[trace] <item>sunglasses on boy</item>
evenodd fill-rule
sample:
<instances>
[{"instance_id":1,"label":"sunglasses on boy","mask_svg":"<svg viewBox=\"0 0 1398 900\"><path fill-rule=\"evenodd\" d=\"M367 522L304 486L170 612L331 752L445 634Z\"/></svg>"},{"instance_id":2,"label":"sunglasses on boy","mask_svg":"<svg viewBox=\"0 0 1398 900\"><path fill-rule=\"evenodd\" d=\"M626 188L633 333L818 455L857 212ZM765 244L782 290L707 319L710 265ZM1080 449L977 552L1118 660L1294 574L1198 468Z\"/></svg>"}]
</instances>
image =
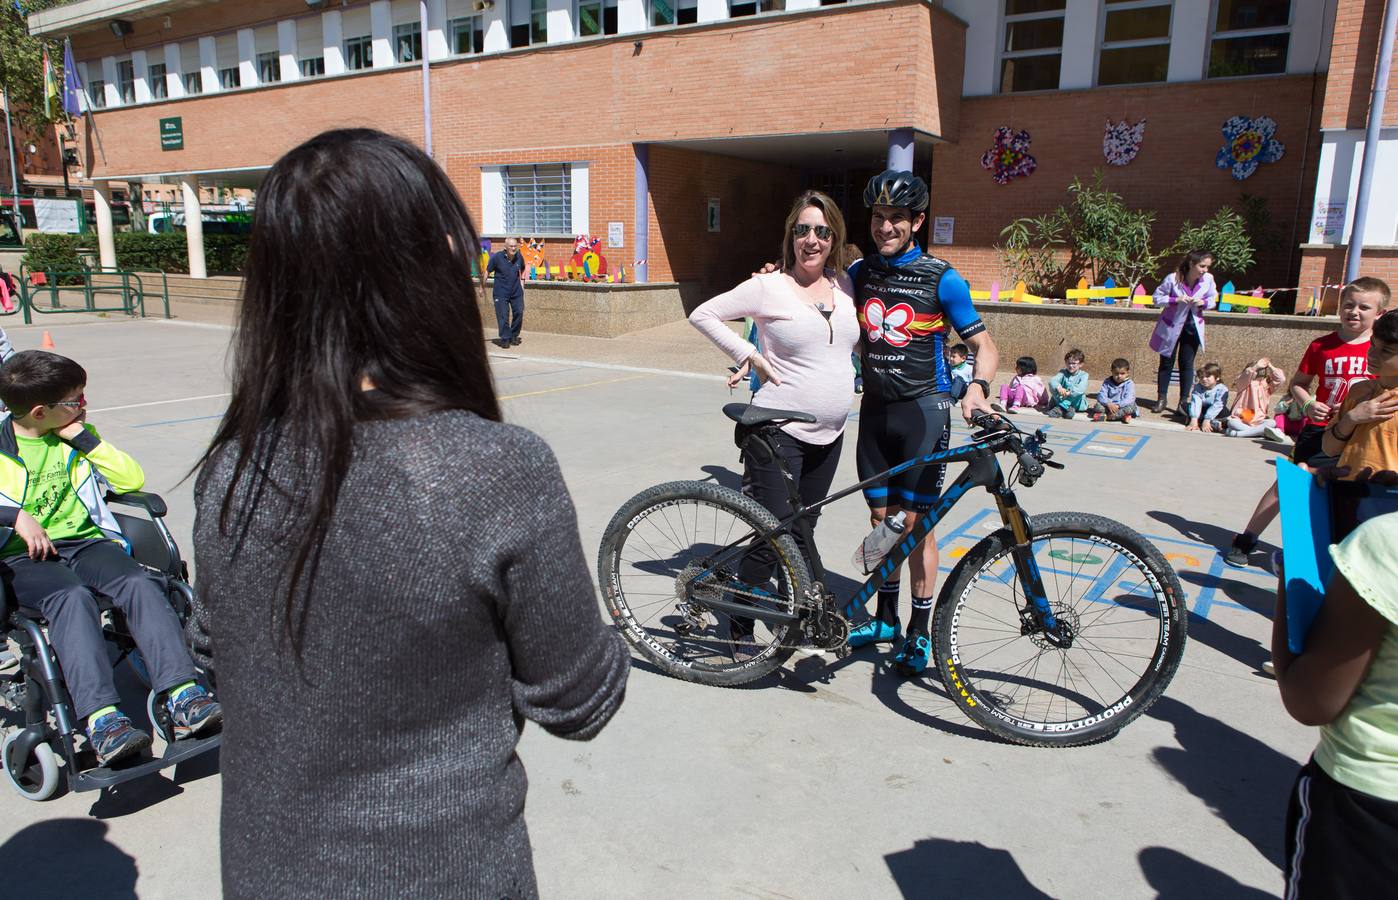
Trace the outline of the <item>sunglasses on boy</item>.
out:
<instances>
[{"instance_id":1,"label":"sunglasses on boy","mask_svg":"<svg viewBox=\"0 0 1398 900\"><path fill-rule=\"evenodd\" d=\"M792 235L797 238L803 238L813 230L817 238L824 241L830 240L833 235L833 231L829 226L823 225L814 225L806 223L797 223L792 228Z\"/></svg>"},{"instance_id":2,"label":"sunglasses on boy","mask_svg":"<svg viewBox=\"0 0 1398 900\"><path fill-rule=\"evenodd\" d=\"M47 405L57 407L65 407L73 409L80 409L86 405L85 394L80 394L78 398L71 400L64 400L55 402Z\"/></svg>"}]
</instances>

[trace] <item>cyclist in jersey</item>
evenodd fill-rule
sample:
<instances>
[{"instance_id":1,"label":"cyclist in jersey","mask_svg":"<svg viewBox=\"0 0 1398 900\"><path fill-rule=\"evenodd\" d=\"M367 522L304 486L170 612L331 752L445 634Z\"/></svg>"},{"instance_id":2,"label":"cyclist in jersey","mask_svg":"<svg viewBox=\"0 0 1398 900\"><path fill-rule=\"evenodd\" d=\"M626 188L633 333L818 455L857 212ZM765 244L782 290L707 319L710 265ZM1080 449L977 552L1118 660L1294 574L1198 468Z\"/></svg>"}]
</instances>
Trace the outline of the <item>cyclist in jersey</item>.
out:
<instances>
[{"instance_id":1,"label":"cyclist in jersey","mask_svg":"<svg viewBox=\"0 0 1398 900\"><path fill-rule=\"evenodd\" d=\"M863 385L857 453L858 474L862 480L914 457L944 450L949 446L952 379L945 355L949 329L954 329L975 355L974 372L960 405L967 423L978 412L990 413L989 385L998 364L998 350L973 306L967 283L946 261L925 253L913 237L923 225L929 197L926 182L909 172L888 170L871 179L864 192L864 204L872 210L871 234L876 250L850 266L861 330L860 345ZM930 534L909 558L913 606L906 636L894 659L895 668L905 675L918 675L928 666L931 649L929 627L939 560L935 536ZM936 503L942 486L943 466L924 466L864 489L874 525L902 510L907 530ZM851 630L849 644L853 647L896 641L900 634L898 611L900 573L895 571L880 589L875 617Z\"/></svg>"}]
</instances>

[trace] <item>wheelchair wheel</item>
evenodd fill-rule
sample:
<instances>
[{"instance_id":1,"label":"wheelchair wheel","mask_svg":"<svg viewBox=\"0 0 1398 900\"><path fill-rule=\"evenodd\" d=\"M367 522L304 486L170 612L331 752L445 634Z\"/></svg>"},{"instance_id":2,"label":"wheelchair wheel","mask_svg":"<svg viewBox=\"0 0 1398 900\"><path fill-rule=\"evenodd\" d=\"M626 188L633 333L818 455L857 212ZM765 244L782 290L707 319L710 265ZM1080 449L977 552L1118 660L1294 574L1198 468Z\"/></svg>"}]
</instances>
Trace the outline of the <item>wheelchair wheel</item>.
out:
<instances>
[{"instance_id":1,"label":"wheelchair wheel","mask_svg":"<svg viewBox=\"0 0 1398 900\"><path fill-rule=\"evenodd\" d=\"M6 738L0 750L0 755L3 759L6 778L15 790L26 799L37 802L46 800L53 796L60 783L57 756L46 742L38 744L27 759L21 760L12 758L12 750L18 749L14 746L23 731L15 731Z\"/></svg>"},{"instance_id":2,"label":"wheelchair wheel","mask_svg":"<svg viewBox=\"0 0 1398 900\"><path fill-rule=\"evenodd\" d=\"M169 745L173 741L173 726L167 706L161 701L155 691L151 689L148 693L146 704L146 710L153 734Z\"/></svg>"}]
</instances>

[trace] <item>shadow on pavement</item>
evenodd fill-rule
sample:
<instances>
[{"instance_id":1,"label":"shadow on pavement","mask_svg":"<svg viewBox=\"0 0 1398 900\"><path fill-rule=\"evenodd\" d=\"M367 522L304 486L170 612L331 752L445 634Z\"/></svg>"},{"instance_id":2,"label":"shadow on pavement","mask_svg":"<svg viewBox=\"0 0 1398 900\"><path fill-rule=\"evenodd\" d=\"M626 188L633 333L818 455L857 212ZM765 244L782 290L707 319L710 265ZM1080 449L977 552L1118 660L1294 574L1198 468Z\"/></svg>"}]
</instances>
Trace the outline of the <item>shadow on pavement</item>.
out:
<instances>
[{"instance_id":1,"label":"shadow on pavement","mask_svg":"<svg viewBox=\"0 0 1398 900\"><path fill-rule=\"evenodd\" d=\"M741 487L742 475L723 466L715 465L705 465L700 467L701 471L705 473L706 477L698 480L705 481L711 480L722 486L739 491Z\"/></svg>"},{"instance_id":2,"label":"shadow on pavement","mask_svg":"<svg viewBox=\"0 0 1398 900\"><path fill-rule=\"evenodd\" d=\"M1158 846L1144 848L1138 856L1142 872L1160 900L1268 900L1274 896L1268 892L1242 885L1226 873L1191 858L1173 849Z\"/></svg>"},{"instance_id":3,"label":"shadow on pavement","mask_svg":"<svg viewBox=\"0 0 1398 900\"><path fill-rule=\"evenodd\" d=\"M1008 850L986 847L978 842L967 842L933 838L916 841L912 848L885 855L885 860L902 896L906 898L972 900L976 898L1021 898L1050 900L1050 895L1036 888L1026 877Z\"/></svg>"},{"instance_id":4,"label":"shadow on pavement","mask_svg":"<svg viewBox=\"0 0 1398 900\"><path fill-rule=\"evenodd\" d=\"M1188 539L1219 549L1225 550L1229 547L1236 532L1225 527L1194 521L1174 513L1162 510L1149 510L1147 516L1171 528ZM1277 548L1265 542L1260 542L1255 553L1270 552ZM1244 519L1239 522L1239 526L1247 523Z\"/></svg>"},{"instance_id":5,"label":"shadow on pavement","mask_svg":"<svg viewBox=\"0 0 1398 900\"><path fill-rule=\"evenodd\" d=\"M138 873L136 860L106 840L108 825L88 819L66 818L41 822L25 827L0 845L0 870L15 890L14 896L30 898L135 898Z\"/></svg>"},{"instance_id":6,"label":"shadow on pavement","mask_svg":"<svg viewBox=\"0 0 1398 900\"><path fill-rule=\"evenodd\" d=\"M164 776L157 773L101 790L88 813L97 819L119 818L136 813L183 793L183 789Z\"/></svg>"},{"instance_id":7,"label":"shadow on pavement","mask_svg":"<svg viewBox=\"0 0 1398 900\"><path fill-rule=\"evenodd\" d=\"M1240 634L1230 629L1191 613L1188 621L1187 640L1205 645L1260 673L1262 664L1271 658L1270 647L1255 638Z\"/></svg>"},{"instance_id":8,"label":"shadow on pavement","mask_svg":"<svg viewBox=\"0 0 1398 900\"><path fill-rule=\"evenodd\" d=\"M1173 726L1180 748L1159 747L1153 752L1157 763L1212 810L1232 830L1243 837L1279 869L1282 865L1285 812L1290 791L1300 764L1261 741L1218 720L1202 714L1171 696L1162 696L1147 714ZM1278 702L1277 716L1284 715Z\"/></svg>"}]
</instances>

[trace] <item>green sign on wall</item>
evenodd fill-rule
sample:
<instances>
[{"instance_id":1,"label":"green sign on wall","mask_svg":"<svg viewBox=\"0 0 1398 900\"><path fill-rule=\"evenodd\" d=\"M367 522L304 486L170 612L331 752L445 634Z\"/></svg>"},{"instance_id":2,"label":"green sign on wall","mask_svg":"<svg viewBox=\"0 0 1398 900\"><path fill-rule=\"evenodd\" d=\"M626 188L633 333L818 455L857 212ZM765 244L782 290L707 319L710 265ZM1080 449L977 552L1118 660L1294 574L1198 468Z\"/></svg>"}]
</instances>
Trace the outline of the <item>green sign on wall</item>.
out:
<instances>
[{"instance_id":1,"label":"green sign on wall","mask_svg":"<svg viewBox=\"0 0 1398 900\"><path fill-rule=\"evenodd\" d=\"M182 150L184 145L183 140L182 117L171 117L159 119L160 133L160 142L163 151Z\"/></svg>"}]
</instances>

